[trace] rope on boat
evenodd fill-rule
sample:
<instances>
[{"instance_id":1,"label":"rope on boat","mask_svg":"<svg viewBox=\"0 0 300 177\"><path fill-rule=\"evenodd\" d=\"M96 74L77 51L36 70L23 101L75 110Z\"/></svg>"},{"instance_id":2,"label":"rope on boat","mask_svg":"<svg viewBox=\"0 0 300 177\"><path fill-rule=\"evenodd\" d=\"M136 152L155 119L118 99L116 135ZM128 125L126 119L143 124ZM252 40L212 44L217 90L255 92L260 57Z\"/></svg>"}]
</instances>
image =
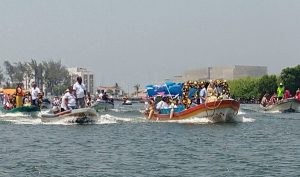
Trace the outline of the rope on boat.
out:
<instances>
[{"instance_id":1,"label":"rope on boat","mask_svg":"<svg viewBox=\"0 0 300 177\"><path fill-rule=\"evenodd\" d=\"M219 107L223 100L218 100L220 101L218 105L216 106L215 106L217 101L214 102L214 107L213 108L206 105L208 104L205 102L205 106L207 115L208 118L208 109L211 110L213 110L213 114L212 115L216 114L215 113L215 110Z\"/></svg>"}]
</instances>

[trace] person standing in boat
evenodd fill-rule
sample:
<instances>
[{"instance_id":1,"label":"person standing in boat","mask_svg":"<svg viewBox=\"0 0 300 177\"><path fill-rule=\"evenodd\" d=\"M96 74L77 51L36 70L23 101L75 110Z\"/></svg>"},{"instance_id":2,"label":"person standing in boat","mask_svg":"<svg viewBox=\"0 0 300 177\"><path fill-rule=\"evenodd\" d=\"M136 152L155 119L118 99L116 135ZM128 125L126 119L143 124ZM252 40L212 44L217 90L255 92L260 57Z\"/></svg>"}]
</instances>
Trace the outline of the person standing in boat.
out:
<instances>
[{"instance_id":1,"label":"person standing in boat","mask_svg":"<svg viewBox=\"0 0 300 177\"><path fill-rule=\"evenodd\" d=\"M200 96L200 104L206 103L205 102L206 98L205 100L207 94L206 87L205 89L205 84L203 84L201 85Z\"/></svg>"},{"instance_id":2,"label":"person standing in boat","mask_svg":"<svg viewBox=\"0 0 300 177\"><path fill-rule=\"evenodd\" d=\"M277 96L278 100L281 100L283 98L284 94L284 87L282 83L280 83L277 89Z\"/></svg>"},{"instance_id":3,"label":"person standing in boat","mask_svg":"<svg viewBox=\"0 0 300 177\"><path fill-rule=\"evenodd\" d=\"M76 102L77 108L85 108L85 102L86 92L86 88L84 84L82 83L82 79L79 75L77 78L77 82L73 85L73 89L76 93L75 94L76 98Z\"/></svg>"},{"instance_id":4,"label":"person standing in boat","mask_svg":"<svg viewBox=\"0 0 300 177\"><path fill-rule=\"evenodd\" d=\"M211 81L209 85L208 85L206 98L206 102L210 102L217 101L217 91L215 85L213 81Z\"/></svg>"},{"instance_id":5,"label":"person standing in boat","mask_svg":"<svg viewBox=\"0 0 300 177\"><path fill-rule=\"evenodd\" d=\"M36 83L33 83L31 90L31 97L32 105L34 106L38 106L38 96L40 92L40 90L37 86Z\"/></svg>"},{"instance_id":6,"label":"person standing in boat","mask_svg":"<svg viewBox=\"0 0 300 177\"><path fill-rule=\"evenodd\" d=\"M24 95L23 90L20 84L18 84L16 88L16 108L24 106L23 105L23 97Z\"/></svg>"}]
</instances>

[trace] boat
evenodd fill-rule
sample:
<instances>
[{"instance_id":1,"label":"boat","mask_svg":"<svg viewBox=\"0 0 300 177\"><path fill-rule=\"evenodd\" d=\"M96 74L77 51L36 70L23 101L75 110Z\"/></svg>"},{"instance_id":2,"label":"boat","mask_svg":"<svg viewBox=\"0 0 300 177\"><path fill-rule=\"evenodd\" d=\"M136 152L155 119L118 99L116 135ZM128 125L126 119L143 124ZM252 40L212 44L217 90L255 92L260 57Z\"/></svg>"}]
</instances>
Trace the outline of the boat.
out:
<instances>
[{"instance_id":1,"label":"boat","mask_svg":"<svg viewBox=\"0 0 300 177\"><path fill-rule=\"evenodd\" d=\"M114 108L114 102L107 100L108 101L101 100L99 100L97 101L91 105L91 108L95 109L97 112L104 111L106 111Z\"/></svg>"},{"instance_id":2,"label":"boat","mask_svg":"<svg viewBox=\"0 0 300 177\"><path fill-rule=\"evenodd\" d=\"M31 114L35 114L40 112L40 108L35 106L23 106L16 108L9 109L5 109L2 105L0 108L1 112L5 114L12 113L16 113Z\"/></svg>"},{"instance_id":3,"label":"boat","mask_svg":"<svg viewBox=\"0 0 300 177\"><path fill-rule=\"evenodd\" d=\"M222 80L209 81L211 82L203 81L188 81L184 83L175 83L169 82L162 85L152 85L146 86L147 90L148 97L153 99L149 100L148 106L144 114L150 120L161 121L178 120L182 120L196 117L199 118L206 118L214 123L219 122L230 122L235 121L235 118L238 113L240 107L240 103L234 99L230 99L229 95L229 88L227 82ZM157 105L161 106L160 105L161 101L155 105L153 98L158 98L156 97L160 95L164 95L159 99L166 103L169 102L171 103L166 105L169 107L163 106L163 109L159 108L157 111ZM200 90L207 90L207 93L206 101L200 97ZM195 104L192 100L196 101L196 97L202 104ZM221 92L217 92L217 86L220 91ZM180 101L183 104L179 104ZM207 89L205 87L208 85Z\"/></svg>"},{"instance_id":4,"label":"boat","mask_svg":"<svg viewBox=\"0 0 300 177\"><path fill-rule=\"evenodd\" d=\"M238 101L231 99L222 99L224 100L219 100L207 103L200 104L190 108L182 110L182 111L174 109L174 113L171 117L171 111L165 111L158 113L154 113L150 118L149 116L149 112L145 112L145 116L150 120L161 121L178 120L182 120L187 119L194 117L205 118L209 119L212 122L230 122L234 121L235 116L237 115L239 110L240 104Z\"/></svg>"},{"instance_id":5,"label":"boat","mask_svg":"<svg viewBox=\"0 0 300 177\"><path fill-rule=\"evenodd\" d=\"M47 113L40 115L42 116L41 120L45 123L50 122L57 121L61 120L65 118L71 118L71 119L67 121L70 123L77 123L81 124L88 123L92 123L97 121L97 114L95 110L91 108L80 108L82 109L77 109L69 110L61 112L55 114L51 113Z\"/></svg>"},{"instance_id":6,"label":"boat","mask_svg":"<svg viewBox=\"0 0 300 177\"><path fill-rule=\"evenodd\" d=\"M123 102L122 105L132 105L132 102L129 100L127 100Z\"/></svg>"},{"instance_id":7,"label":"boat","mask_svg":"<svg viewBox=\"0 0 300 177\"><path fill-rule=\"evenodd\" d=\"M293 98L290 98L286 99L279 101L274 104L265 106L265 107L261 105L260 106L264 111L269 112L295 112L300 113L300 100Z\"/></svg>"}]
</instances>

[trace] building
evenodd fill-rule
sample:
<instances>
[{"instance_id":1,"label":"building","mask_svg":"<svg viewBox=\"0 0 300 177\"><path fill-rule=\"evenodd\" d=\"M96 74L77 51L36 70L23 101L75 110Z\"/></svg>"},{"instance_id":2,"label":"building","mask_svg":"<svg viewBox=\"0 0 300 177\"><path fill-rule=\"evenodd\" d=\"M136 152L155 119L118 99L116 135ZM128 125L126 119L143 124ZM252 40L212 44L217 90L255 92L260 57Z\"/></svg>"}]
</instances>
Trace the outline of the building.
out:
<instances>
[{"instance_id":1,"label":"building","mask_svg":"<svg viewBox=\"0 0 300 177\"><path fill-rule=\"evenodd\" d=\"M81 76L84 84L85 84L87 91L88 93L89 91L92 95L95 91L94 86L94 74L90 71L89 71L85 68L80 68L76 67L74 68L67 68L71 77L71 82L74 83L75 83L78 76Z\"/></svg>"},{"instance_id":2,"label":"building","mask_svg":"<svg viewBox=\"0 0 300 177\"><path fill-rule=\"evenodd\" d=\"M264 75L267 75L267 67L263 66L250 66L234 65L236 66L224 67L213 67L203 68L192 70L185 71L183 75L179 77L179 76L174 77L175 82L183 82L189 80L204 80L219 79L232 80L241 78L246 77L260 77Z\"/></svg>"}]
</instances>

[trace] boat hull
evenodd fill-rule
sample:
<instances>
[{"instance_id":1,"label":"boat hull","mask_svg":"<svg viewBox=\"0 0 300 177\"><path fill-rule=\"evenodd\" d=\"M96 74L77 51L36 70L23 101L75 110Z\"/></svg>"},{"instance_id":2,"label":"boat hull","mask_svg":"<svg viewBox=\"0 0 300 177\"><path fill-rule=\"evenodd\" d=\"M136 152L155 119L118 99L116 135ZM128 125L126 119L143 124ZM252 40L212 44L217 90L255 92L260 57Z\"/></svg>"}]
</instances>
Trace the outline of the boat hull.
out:
<instances>
[{"instance_id":1,"label":"boat hull","mask_svg":"<svg viewBox=\"0 0 300 177\"><path fill-rule=\"evenodd\" d=\"M35 106L24 106L16 108L15 108L8 110L7 110L2 107L0 109L2 113L7 114L19 113L26 114L36 114L40 112L40 108Z\"/></svg>"},{"instance_id":2,"label":"boat hull","mask_svg":"<svg viewBox=\"0 0 300 177\"><path fill-rule=\"evenodd\" d=\"M83 109L79 109L69 110L55 114L42 114L42 119L41 117L42 122L52 122L61 120L65 118L72 118L67 121L70 123L77 123L81 124L86 123L92 123L97 121L97 114L95 110L90 108L81 108Z\"/></svg>"},{"instance_id":3,"label":"boat hull","mask_svg":"<svg viewBox=\"0 0 300 177\"><path fill-rule=\"evenodd\" d=\"M172 117L170 114L159 114L155 113L149 118L149 113L145 113L145 116L150 119L151 120L162 121L175 120L179 120L188 119L193 117L206 118L213 122L228 122L233 121L238 112L240 105L240 103L234 100L228 99L226 100L220 100L203 104L198 105L178 113L174 113Z\"/></svg>"},{"instance_id":4,"label":"boat hull","mask_svg":"<svg viewBox=\"0 0 300 177\"><path fill-rule=\"evenodd\" d=\"M273 105L270 105L266 107L261 106L261 107L264 111L271 112L295 112L300 113L300 101L294 98L291 98L284 100L277 103Z\"/></svg>"},{"instance_id":5,"label":"boat hull","mask_svg":"<svg viewBox=\"0 0 300 177\"><path fill-rule=\"evenodd\" d=\"M114 104L111 102L102 101L98 101L96 102L90 107L96 110L98 112L102 111L106 111L114 108Z\"/></svg>"}]
</instances>

